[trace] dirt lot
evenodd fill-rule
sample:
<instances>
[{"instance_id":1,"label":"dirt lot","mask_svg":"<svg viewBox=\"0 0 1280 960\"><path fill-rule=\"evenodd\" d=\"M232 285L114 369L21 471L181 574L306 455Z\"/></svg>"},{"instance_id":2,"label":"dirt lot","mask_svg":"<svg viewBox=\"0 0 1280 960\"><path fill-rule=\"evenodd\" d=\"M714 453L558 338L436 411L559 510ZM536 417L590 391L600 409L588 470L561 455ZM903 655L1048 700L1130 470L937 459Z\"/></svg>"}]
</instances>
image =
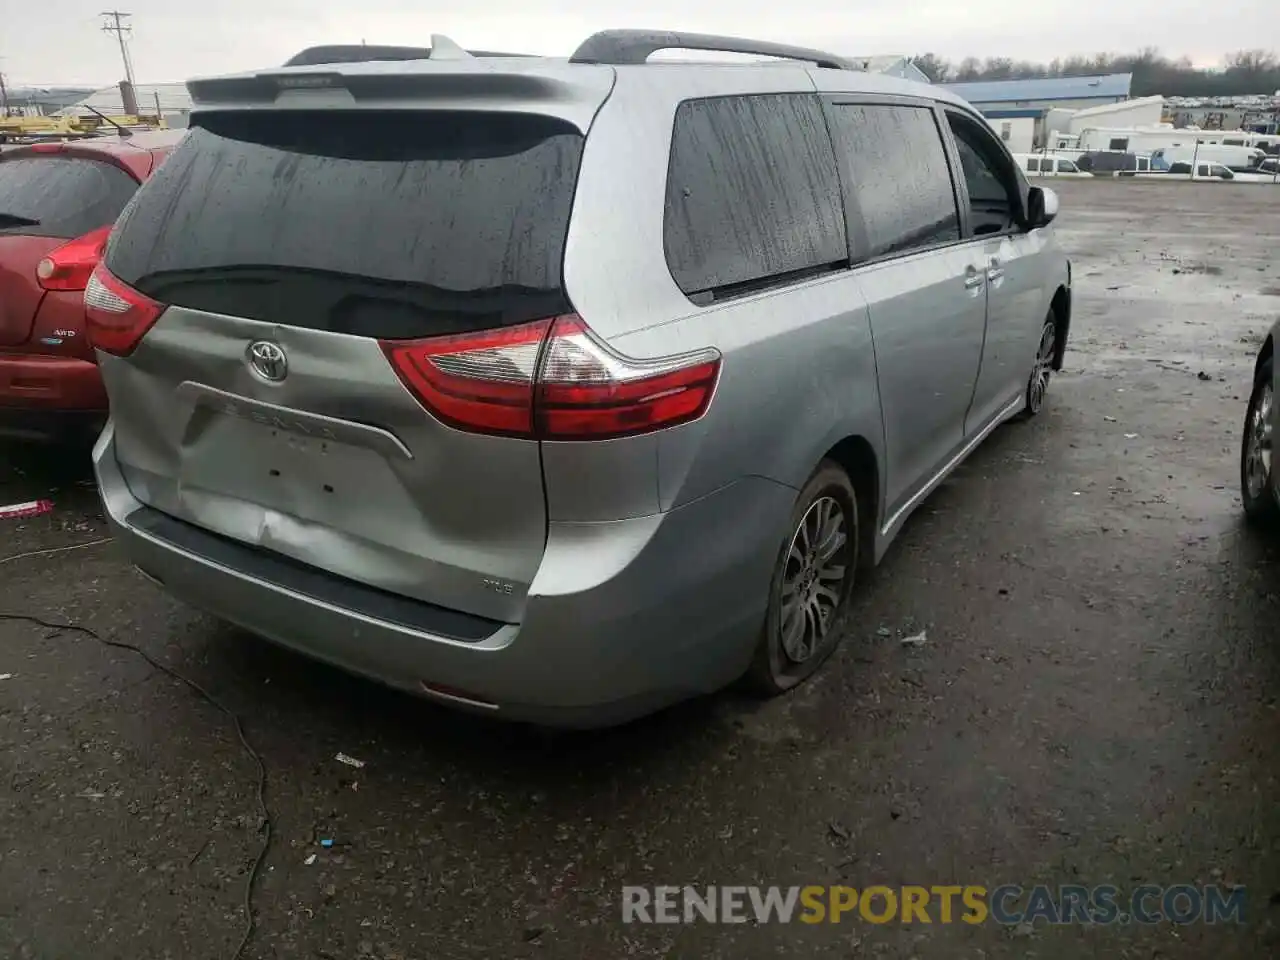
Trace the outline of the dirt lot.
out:
<instances>
[{"instance_id":1,"label":"dirt lot","mask_svg":"<svg viewBox=\"0 0 1280 960\"><path fill-rule=\"evenodd\" d=\"M278 651L169 601L102 545L0 565L0 612L84 623L107 637L136 642L228 703L265 761L274 837L253 900L260 927L244 956L320 958L946 958L1259 958L1280 956L1279 552L1239 523L1237 446L1257 343L1280 309L1280 189L1258 186L1061 181L1061 237L1074 256L1078 300L1066 371L1054 380L1043 418L1002 428L922 509L860 596L855 628L820 678L792 697L761 705L723 694L618 731L565 738L483 723L396 695ZM71 633L0 621L0 832L0 955L35 958L225 958L242 936L244 879L260 844L254 767L226 717L134 656ZM839 883L864 884L1233 883L1249 887L1245 926L1061 928L948 925L625 926L619 921L622 884ZM100 539L105 531L82 461L0 448L0 504L52 495L54 514L0 528L0 557ZM365 762L359 770L335 761L340 750ZM900 638L924 628L928 642L905 646Z\"/></svg>"}]
</instances>

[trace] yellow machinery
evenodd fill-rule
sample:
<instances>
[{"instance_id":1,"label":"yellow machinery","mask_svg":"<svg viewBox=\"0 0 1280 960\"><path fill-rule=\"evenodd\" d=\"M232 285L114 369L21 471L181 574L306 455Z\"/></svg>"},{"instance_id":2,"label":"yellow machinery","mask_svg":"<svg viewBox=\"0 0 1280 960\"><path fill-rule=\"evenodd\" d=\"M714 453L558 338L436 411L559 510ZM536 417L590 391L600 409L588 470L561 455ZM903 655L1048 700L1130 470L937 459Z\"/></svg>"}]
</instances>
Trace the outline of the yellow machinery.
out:
<instances>
[{"instance_id":1,"label":"yellow machinery","mask_svg":"<svg viewBox=\"0 0 1280 960\"><path fill-rule=\"evenodd\" d=\"M167 129L168 125L162 116L134 115L72 117L74 116L22 116L0 117L0 141L13 141L62 137L75 138L113 131L117 126L135 129Z\"/></svg>"}]
</instances>

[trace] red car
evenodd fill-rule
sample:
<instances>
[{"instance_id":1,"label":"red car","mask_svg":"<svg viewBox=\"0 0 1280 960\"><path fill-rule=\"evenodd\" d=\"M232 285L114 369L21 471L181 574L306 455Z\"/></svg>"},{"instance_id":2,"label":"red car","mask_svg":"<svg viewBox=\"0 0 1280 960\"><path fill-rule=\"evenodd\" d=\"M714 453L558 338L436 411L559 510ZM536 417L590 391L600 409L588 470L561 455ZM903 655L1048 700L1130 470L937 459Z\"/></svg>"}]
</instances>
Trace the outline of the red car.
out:
<instances>
[{"instance_id":1,"label":"red car","mask_svg":"<svg viewBox=\"0 0 1280 960\"><path fill-rule=\"evenodd\" d=\"M83 291L113 224L138 187L159 165L186 131L138 132L127 138L111 136L79 141L47 143L10 148L0 152L0 438L75 442L100 429L106 419L107 399L84 327Z\"/></svg>"}]
</instances>

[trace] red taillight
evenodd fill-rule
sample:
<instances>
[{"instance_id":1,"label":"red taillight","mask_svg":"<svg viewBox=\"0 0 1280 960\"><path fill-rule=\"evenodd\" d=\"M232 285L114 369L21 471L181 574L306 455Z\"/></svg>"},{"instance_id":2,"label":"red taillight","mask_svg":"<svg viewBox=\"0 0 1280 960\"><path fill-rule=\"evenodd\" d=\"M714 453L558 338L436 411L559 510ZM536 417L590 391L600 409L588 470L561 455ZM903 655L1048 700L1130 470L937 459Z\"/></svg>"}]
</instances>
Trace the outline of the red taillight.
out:
<instances>
[{"instance_id":1,"label":"red taillight","mask_svg":"<svg viewBox=\"0 0 1280 960\"><path fill-rule=\"evenodd\" d=\"M93 271L101 259L111 229L109 225L72 240L56 248L38 263L36 273L39 284L44 290L75 291L84 290Z\"/></svg>"},{"instance_id":2,"label":"red taillight","mask_svg":"<svg viewBox=\"0 0 1280 960\"><path fill-rule=\"evenodd\" d=\"M117 279L100 262L90 277L85 290L85 310L87 332L91 346L117 356L129 356L158 319L164 307Z\"/></svg>"},{"instance_id":3,"label":"red taillight","mask_svg":"<svg viewBox=\"0 0 1280 960\"><path fill-rule=\"evenodd\" d=\"M596 337L578 316L570 315L501 330L407 342L385 342L381 345L401 380L429 412L448 425L472 432L553 440L595 440L641 434L695 420L705 412L713 394L720 367L720 354L713 349L657 360L633 360L615 352Z\"/></svg>"},{"instance_id":4,"label":"red taillight","mask_svg":"<svg viewBox=\"0 0 1280 960\"><path fill-rule=\"evenodd\" d=\"M432 414L450 426L474 432L527 437L533 434L532 402L534 381L540 347L552 321L548 320L494 331L405 342L383 342L382 347L403 383Z\"/></svg>"},{"instance_id":5,"label":"red taillight","mask_svg":"<svg viewBox=\"0 0 1280 960\"><path fill-rule=\"evenodd\" d=\"M703 415L712 397L720 367L720 354L712 349L662 359L638 361L622 357L597 338L579 317L558 317L550 333L540 374L535 402L538 435L543 439L564 440L603 439L644 433L692 421Z\"/></svg>"}]
</instances>

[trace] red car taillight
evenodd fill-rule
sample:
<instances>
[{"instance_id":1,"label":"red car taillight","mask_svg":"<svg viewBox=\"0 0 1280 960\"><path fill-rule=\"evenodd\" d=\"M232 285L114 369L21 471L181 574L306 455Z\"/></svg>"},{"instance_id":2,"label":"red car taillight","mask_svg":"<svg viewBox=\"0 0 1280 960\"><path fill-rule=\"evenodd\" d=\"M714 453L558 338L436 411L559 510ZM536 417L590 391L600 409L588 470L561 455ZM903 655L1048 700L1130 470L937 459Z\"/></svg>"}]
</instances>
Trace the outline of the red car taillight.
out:
<instances>
[{"instance_id":1,"label":"red car taillight","mask_svg":"<svg viewBox=\"0 0 1280 960\"><path fill-rule=\"evenodd\" d=\"M165 309L163 304L157 303L113 276L100 262L88 280L84 298L87 334L92 347L117 356L129 356Z\"/></svg>"},{"instance_id":2,"label":"red car taillight","mask_svg":"<svg viewBox=\"0 0 1280 960\"><path fill-rule=\"evenodd\" d=\"M618 354L596 337L579 316L569 315L500 330L406 342L386 341L381 346L405 386L431 414L452 427L473 432L550 440L595 440L637 435L695 420L707 410L717 381L721 359L714 349L657 360L634 360Z\"/></svg>"},{"instance_id":3,"label":"red car taillight","mask_svg":"<svg viewBox=\"0 0 1280 960\"><path fill-rule=\"evenodd\" d=\"M36 273L37 281L44 290L79 291L85 289L92 273L100 261L111 229L109 225L67 242L53 250L37 264Z\"/></svg>"}]
</instances>

